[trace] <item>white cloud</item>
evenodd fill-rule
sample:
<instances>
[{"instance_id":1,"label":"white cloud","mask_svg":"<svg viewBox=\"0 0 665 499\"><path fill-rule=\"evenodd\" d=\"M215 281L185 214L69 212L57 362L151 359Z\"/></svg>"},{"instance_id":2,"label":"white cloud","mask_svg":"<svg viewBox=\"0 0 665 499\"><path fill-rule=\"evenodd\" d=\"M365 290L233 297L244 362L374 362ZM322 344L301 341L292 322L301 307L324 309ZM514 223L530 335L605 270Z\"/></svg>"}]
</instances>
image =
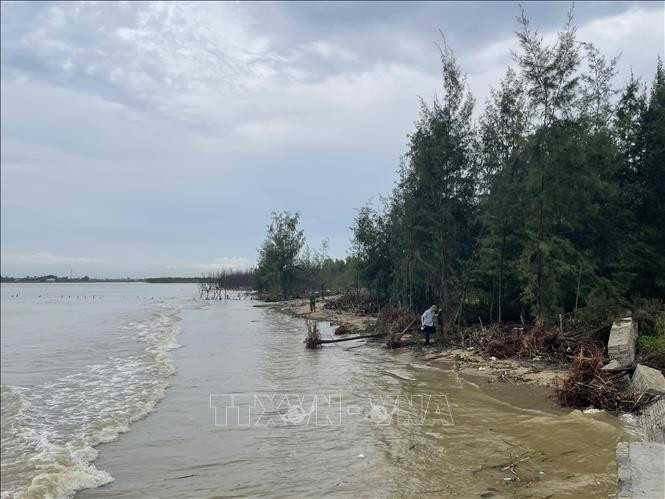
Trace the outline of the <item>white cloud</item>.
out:
<instances>
[{"instance_id":1,"label":"white cloud","mask_svg":"<svg viewBox=\"0 0 665 499\"><path fill-rule=\"evenodd\" d=\"M650 10L640 7L633 7L618 15L597 18L581 26L578 31L578 38L584 41L591 42L603 53L609 58L621 54L618 65L619 74L615 82L619 85L628 79L631 67L637 76L641 75L649 84L655 73L657 55L665 56L665 10L659 11Z\"/></svg>"},{"instance_id":2,"label":"white cloud","mask_svg":"<svg viewBox=\"0 0 665 499\"><path fill-rule=\"evenodd\" d=\"M83 264L100 263L99 259L87 257L77 257L58 255L46 252L26 253L5 253L3 250L1 257L3 265L24 265L43 266L50 265L57 266L79 264Z\"/></svg>"},{"instance_id":3,"label":"white cloud","mask_svg":"<svg viewBox=\"0 0 665 499\"><path fill-rule=\"evenodd\" d=\"M278 141L282 142L286 141L290 142L304 136L306 131L296 123L290 122L276 117L267 120L250 122L242 124L237 127L237 131L243 136L251 140L263 142L268 141Z\"/></svg>"},{"instance_id":4,"label":"white cloud","mask_svg":"<svg viewBox=\"0 0 665 499\"><path fill-rule=\"evenodd\" d=\"M592 20L580 27L579 31L580 37L601 44L613 45L619 48L627 46L629 41L635 36L639 35L642 44L652 47L658 47L658 45L649 45L648 40L663 41L664 25L663 12L659 12L642 8L638 6L633 6L628 10L617 15L602 17ZM660 48L663 48L661 43Z\"/></svg>"},{"instance_id":5,"label":"white cloud","mask_svg":"<svg viewBox=\"0 0 665 499\"><path fill-rule=\"evenodd\" d=\"M246 270L253 266L247 257L217 257L211 261L192 264L187 266L201 270L209 271L224 270L229 271Z\"/></svg>"},{"instance_id":6,"label":"white cloud","mask_svg":"<svg viewBox=\"0 0 665 499\"><path fill-rule=\"evenodd\" d=\"M318 56L328 59L329 58L338 59L342 61L351 62L359 60L359 54L350 50L343 46L327 40L317 40L306 44L302 48L303 50L312 52Z\"/></svg>"},{"instance_id":7,"label":"white cloud","mask_svg":"<svg viewBox=\"0 0 665 499\"><path fill-rule=\"evenodd\" d=\"M618 87L627 79L631 67L635 70L637 75L651 75L655 70L656 57L659 53L662 57L665 46L665 20L663 16L664 11L658 12L637 6L619 14L595 18L578 26L577 39L582 42L591 42L609 59L621 53L618 65L619 75L615 82ZM463 70L468 71L468 82L473 94L477 99L476 116L483 112L484 100L489 96L490 87L498 87L500 79L504 76L507 65L514 65L510 51L519 51L519 45L517 39L513 34L487 43L481 50L459 57ZM554 45L557 39L557 29L540 32L545 44Z\"/></svg>"},{"instance_id":8,"label":"white cloud","mask_svg":"<svg viewBox=\"0 0 665 499\"><path fill-rule=\"evenodd\" d=\"M418 114L418 96L428 101L441 87L438 53L433 43L441 26L467 75L480 114L491 84L497 86L516 43L514 13L497 4L371 4L83 2L59 3L2 2L2 115L1 228L4 247L14 252L2 261L15 261L11 273L38 272L58 263L92 273L159 275L173 269L188 275L208 270L249 267L271 211L301 210L309 239L330 237L333 256L345 256L354 210L372 196L391 190L397 165ZM652 78L656 53L663 48L663 8L650 5L583 4L578 38L595 42L609 57L621 50L619 86L631 65L642 78ZM563 23L566 5L532 3L527 8L546 19L545 40L554 38L557 14ZM98 255L104 264L48 253L18 254L26 249L44 249L44 240L56 253ZM221 257L208 261L209 256L223 253L250 257Z\"/></svg>"}]
</instances>

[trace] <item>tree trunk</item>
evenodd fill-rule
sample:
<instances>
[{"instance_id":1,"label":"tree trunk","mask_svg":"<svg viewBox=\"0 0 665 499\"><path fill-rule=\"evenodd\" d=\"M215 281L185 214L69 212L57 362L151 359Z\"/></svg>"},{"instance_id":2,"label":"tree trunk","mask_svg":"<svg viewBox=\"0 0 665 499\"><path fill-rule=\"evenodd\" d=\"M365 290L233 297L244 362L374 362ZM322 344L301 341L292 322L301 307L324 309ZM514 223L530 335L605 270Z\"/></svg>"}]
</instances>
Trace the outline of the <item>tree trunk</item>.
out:
<instances>
[{"instance_id":1,"label":"tree trunk","mask_svg":"<svg viewBox=\"0 0 665 499\"><path fill-rule=\"evenodd\" d=\"M582 264L580 263L578 275L577 288L576 292L575 305L574 311L577 312L578 308L578 304L580 288L582 272Z\"/></svg>"},{"instance_id":2,"label":"tree trunk","mask_svg":"<svg viewBox=\"0 0 665 499\"><path fill-rule=\"evenodd\" d=\"M498 323L501 324L502 322L502 311L503 297L504 275L505 252L506 234L506 228L504 223L501 248L500 255L500 268L499 279L498 302Z\"/></svg>"},{"instance_id":3,"label":"tree trunk","mask_svg":"<svg viewBox=\"0 0 665 499\"><path fill-rule=\"evenodd\" d=\"M541 189L539 203L539 219L537 257L537 291L536 295L538 315L538 319L542 321L544 320L544 315L542 295L543 265L542 244L544 237L544 230L543 226L544 222L543 217L544 199L543 201L544 179L544 175L541 173Z\"/></svg>"}]
</instances>

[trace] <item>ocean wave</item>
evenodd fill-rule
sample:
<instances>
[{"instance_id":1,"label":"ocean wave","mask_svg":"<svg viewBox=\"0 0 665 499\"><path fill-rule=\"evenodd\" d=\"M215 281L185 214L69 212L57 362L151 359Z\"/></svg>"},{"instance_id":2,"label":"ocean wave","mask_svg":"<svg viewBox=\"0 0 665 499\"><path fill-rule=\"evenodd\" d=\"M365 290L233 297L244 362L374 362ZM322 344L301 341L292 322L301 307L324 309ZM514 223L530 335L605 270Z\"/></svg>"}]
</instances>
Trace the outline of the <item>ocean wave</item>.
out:
<instances>
[{"instance_id":1,"label":"ocean wave","mask_svg":"<svg viewBox=\"0 0 665 499\"><path fill-rule=\"evenodd\" d=\"M103 361L50 383L28 388L2 385L2 498L65 498L73 496L78 490L97 487L112 482L113 478L108 472L97 469L93 464L97 457L96 445L116 439L119 434L128 431L130 424L146 416L165 395L170 376L175 373L175 365L169 352L180 345L176 342L179 331L179 307L163 304L144 321L129 323L122 328L144 347L129 355L110 355Z\"/></svg>"}]
</instances>

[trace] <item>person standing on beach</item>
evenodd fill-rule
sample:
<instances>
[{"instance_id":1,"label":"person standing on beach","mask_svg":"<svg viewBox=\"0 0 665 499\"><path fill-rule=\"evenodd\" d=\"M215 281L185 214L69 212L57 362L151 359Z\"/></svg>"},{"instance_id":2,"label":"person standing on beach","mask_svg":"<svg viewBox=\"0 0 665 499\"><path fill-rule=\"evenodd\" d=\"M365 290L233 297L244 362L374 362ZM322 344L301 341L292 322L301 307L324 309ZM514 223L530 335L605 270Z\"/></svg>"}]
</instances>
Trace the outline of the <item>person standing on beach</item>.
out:
<instances>
[{"instance_id":1,"label":"person standing on beach","mask_svg":"<svg viewBox=\"0 0 665 499\"><path fill-rule=\"evenodd\" d=\"M425 345L430 345L430 335L433 335L435 332L434 319L438 314L438 306L434 304L423 313L421 317L421 329L425 336Z\"/></svg>"},{"instance_id":2,"label":"person standing on beach","mask_svg":"<svg viewBox=\"0 0 665 499\"><path fill-rule=\"evenodd\" d=\"M309 298L310 313L314 311L315 310L316 302L316 296L314 292L311 292Z\"/></svg>"}]
</instances>

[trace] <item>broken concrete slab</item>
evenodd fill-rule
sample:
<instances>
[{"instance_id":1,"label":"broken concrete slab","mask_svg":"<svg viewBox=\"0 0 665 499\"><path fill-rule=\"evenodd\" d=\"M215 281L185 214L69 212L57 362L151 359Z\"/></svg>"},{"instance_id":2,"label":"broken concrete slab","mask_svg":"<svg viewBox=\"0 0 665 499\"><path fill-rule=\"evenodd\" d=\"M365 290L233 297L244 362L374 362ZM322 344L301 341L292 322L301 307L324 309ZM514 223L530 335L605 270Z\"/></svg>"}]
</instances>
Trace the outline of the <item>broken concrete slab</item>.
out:
<instances>
[{"instance_id":1,"label":"broken concrete slab","mask_svg":"<svg viewBox=\"0 0 665 499\"><path fill-rule=\"evenodd\" d=\"M631 497L631 478L629 452L629 443L626 442L622 442L618 444L616 451L617 471L617 497Z\"/></svg>"},{"instance_id":2,"label":"broken concrete slab","mask_svg":"<svg viewBox=\"0 0 665 499\"><path fill-rule=\"evenodd\" d=\"M656 442L665 444L665 398L662 398L648 405L638 417L637 426L643 434L645 440L649 442Z\"/></svg>"},{"instance_id":3,"label":"broken concrete slab","mask_svg":"<svg viewBox=\"0 0 665 499\"><path fill-rule=\"evenodd\" d=\"M601 369L606 370L617 369L621 368L620 362L615 359L612 359L609 363L602 367L604 368Z\"/></svg>"},{"instance_id":4,"label":"broken concrete slab","mask_svg":"<svg viewBox=\"0 0 665 499\"><path fill-rule=\"evenodd\" d=\"M638 364L632 376L631 383L631 389L635 395L636 394L646 393L650 395L665 394L665 378L659 370Z\"/></svg>"},{"instance_id":5,"label":"broken concrete slab","mask_svg":"<svg viewBox=\"0 0 665 499\"><path fill-rule=\"evenodd\" d=\"M649 498L662 497L665 490L665 445L660 443L642 442L633 442L629 443L620 443L617 448L618 498Z\"/></svg>"},{"instance_id":6,"label":"broken concrete slab","mask_svg":"<svg viewBox=\"0 0 665 499\"><path fill-rule=\"evenodd\" d=\"M613 323L610 333L608 344L608 355L610 359L617 360L621 367L629 366L635 361L635 345L637 337L637 323L633 321L632 317L625 317Z\"/></svg>"}]
</instances>

